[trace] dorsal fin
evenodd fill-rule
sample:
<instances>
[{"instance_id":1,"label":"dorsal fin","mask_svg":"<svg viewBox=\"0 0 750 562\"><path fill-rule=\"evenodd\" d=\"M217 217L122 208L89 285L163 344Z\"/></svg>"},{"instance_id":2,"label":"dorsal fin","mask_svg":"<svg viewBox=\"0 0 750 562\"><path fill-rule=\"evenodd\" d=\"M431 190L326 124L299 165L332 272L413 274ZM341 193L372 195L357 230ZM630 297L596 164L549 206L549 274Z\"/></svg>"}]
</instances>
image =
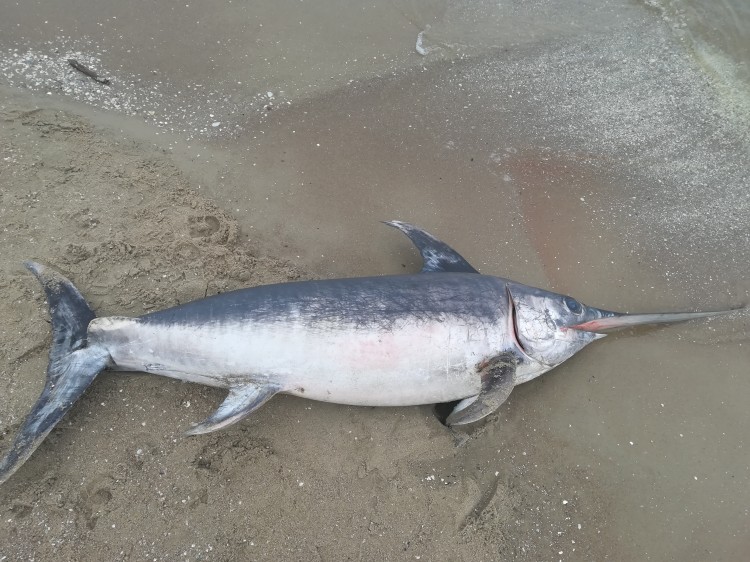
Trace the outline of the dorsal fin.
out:
<instances>
[{"instance_id":1,"label":"dorsal fin","mask_svg":"<svg viewBox=\"0 0 750 562\"><path fill-rule=\"evenodd\" d=\"M407 223L399 221L388 221L383 223L397 228L407 235L420 252L423 259L423 266L421 272L449 272L480 273L471 266L461 255L446 244L425 231Z\"/></svg>"}]
</instances>

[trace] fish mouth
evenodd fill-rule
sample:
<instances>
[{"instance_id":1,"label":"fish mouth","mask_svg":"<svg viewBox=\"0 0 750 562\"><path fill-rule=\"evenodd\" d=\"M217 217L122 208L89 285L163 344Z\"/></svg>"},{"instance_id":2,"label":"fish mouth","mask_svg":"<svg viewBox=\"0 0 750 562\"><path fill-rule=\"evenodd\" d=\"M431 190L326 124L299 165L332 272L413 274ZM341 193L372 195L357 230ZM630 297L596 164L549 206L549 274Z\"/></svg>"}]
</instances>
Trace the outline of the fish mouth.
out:
<instances>
[{"instance_id":1,"label":"fish mouth","mask_svg":"<svg viewBox=\"0 0 750 562\"><path fill-rule=\"evenodd\" d=\"M716 311L695 312L656 313L634 314L627 314L595 309L601 317L567 327L572 329L591 332L652 324L664 324L729 314L745 307L740 307L732 309Z\"/></svg>"},{"instance_id":2,"label":"fish mouth","mask_svg":"<svg viewBox=\"0 0 750 562\"><path fill-rule=\"evenodd\" d=\"M511 334L514 343L524 356L531 359L526 349L522 343L519 331L518 322L517 309L510 289L506 284L506 291L508 299L508 308L509 312L508 319L508 333Z\"/></svg>"}]
</instances>

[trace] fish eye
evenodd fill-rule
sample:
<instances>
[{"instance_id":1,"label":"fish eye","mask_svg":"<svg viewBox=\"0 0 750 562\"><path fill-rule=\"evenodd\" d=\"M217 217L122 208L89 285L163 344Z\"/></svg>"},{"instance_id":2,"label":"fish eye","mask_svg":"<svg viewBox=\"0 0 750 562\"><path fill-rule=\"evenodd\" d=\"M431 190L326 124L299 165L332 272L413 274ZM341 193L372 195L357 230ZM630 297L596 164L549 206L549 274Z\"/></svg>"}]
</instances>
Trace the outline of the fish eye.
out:
<instances>
[{"instance_id":1,"label":"fish eye","mask_svg":"<svg viewBox=\"0 0 750 562\"><path fill-rule=\"evenodd\" d=\"M582 307L580 303L571 297L567 296L563 299L565 305L569 311L575 314L580 314L582 311Z\"/></svg>"}]
</instances>

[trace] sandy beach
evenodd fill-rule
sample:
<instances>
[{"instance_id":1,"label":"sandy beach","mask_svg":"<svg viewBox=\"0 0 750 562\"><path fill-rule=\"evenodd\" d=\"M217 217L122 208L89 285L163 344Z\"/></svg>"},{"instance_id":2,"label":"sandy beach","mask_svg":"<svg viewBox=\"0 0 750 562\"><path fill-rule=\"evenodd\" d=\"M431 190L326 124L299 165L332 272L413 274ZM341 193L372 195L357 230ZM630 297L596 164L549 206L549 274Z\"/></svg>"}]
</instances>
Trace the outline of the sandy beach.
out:
<instances>
[{"instance_id":1,"label":"sandy beach","mask_svg":"<svg viewBox=\"0 0 750 562\"><path fill-rule=\"evenodd\" d=\"M42 387L51 337L44 295L21 263L29 258L52 265L71 277L100 316L135 316L223 291L272 282L418 271L419 257L404 237L377 222L395 218L421 225L453 246L482 271L575 296L592 306L625 311L716 309L746 305L750 295L749 119L742 86L706 69L673 32L667 13L633 3L580 3L592 23L583 29L565 1L511 7L402 3L379 9L284 7L158 8L148 16L108 2L69 14L54 7L8 8L0 59L0 451L4 451ZM0 560L740 560L750 549L750 468L746 428L750 425L750 314L745 310L719 319L623 332L596 343L546 376L516 388L498 412L464 430L447 430L429 408L354 408L278 395L250 418L214 434L186 438L182 432L215 409L224 394L213 389L140 374L104 373L25 465L0 490ZM112 79L110 86L96 82L66 64L73 56ZM350 27L326 34L326 24L337 16Z\"/></svg>"}]
</instances>

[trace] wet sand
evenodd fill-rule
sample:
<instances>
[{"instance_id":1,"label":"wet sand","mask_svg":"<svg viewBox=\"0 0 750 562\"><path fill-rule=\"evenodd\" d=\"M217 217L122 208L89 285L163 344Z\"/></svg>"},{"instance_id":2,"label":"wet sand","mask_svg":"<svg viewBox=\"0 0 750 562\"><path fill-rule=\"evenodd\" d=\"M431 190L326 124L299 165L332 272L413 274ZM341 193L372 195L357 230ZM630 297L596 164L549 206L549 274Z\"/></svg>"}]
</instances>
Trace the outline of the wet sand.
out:
<instances>
[{"instance_id":1,"label":"wet sand","mask_svg":"<svg viewBox=\"0 0 750 562\"><path fill-rule=\"evenodd\" d=\"M409 242L376 221L396 218L422 225L455 247L484 273L495 274L574 295L588 304L619 310L724 308L749 301L750 226L746 156L749 144L741 104L705 75L648 9L611 2L596 13L611 28L581 29L545 25L531 10L544 41L514 37L500 46L492 36L463 48L450 33L461 11L410 4L400 16L380 12L382 34L370 40L384 56L374 68L349 67L340 49L320 50L320 64L336 70L299 75L309 61L287 52L289 60L251 89L229 88L229 71L247 85L254 73L238 57L249 52L259 61L280 54L264 42L267 52L208 46L181 54L167 38L184 24L144 32L141 43L92 33L101 14L116 15L120 33L141 17L89 11L73 25L68 14L55 14L58 25L92 36L90 45L113 45L94 62L113 70L113 89L105 90L64 71L38 70L43 87L23 91L24 74L5 75L9 86L0 91L0 373L7 398L0 404L0 448L5 447L41 386L50 344L42 293L19 264L30 257L62 269L76 282L101 315L134 315L236 287L293 279L405 272L419 268ZM0 559L739 560L748 549L749 322L747 311L712 321L611 335L541 379L516 388L507 404L485 422L462 432L445 431L428 408L357 409L278 396L249 419L218 434L191 438L180 435L192 423L208 415L222 394L200 387L146 376L106 374L93 387L1 493ZM155 56L140 84L125 54L154 36L170 47ZM237 23L220 29L236 43L247 20L229 10L221 16ZM423 45L437 47L424 58L414 52L414 39L429 23ZM18 19L27 29L41 29L42 11ZM255 19L280 33L285 17ZM215 82L211 89L185 89L205 77Z\"/></svg>"}]
</instances>

